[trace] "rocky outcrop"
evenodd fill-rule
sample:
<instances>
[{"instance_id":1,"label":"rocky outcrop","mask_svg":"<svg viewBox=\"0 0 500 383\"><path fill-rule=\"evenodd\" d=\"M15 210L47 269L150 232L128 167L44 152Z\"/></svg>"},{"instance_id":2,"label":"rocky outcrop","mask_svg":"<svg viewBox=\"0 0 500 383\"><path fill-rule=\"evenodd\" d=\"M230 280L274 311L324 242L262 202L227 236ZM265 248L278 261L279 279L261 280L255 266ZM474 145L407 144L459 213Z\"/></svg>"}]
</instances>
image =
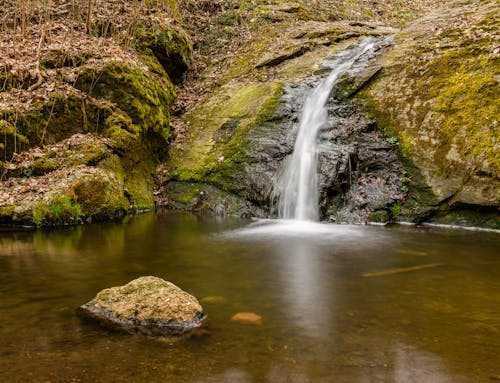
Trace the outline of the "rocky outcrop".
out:
<instances>
[{"instance_id":1,"label":"rocky outcrop","mask_svg":"<svg viewBox=\"0 0 500 383\"><path fill-rule=\"evenodd\" d=\"M128 332L154 337L171 338L188 335L202 326L206 318L203 309L196 298L169 282L153 276L148 276L136 279L123 286L105 289L98 293L94 299L80 307L80 312L84 315L96 320L109 327L122 329Z\"/></svg>"},{"instance_id":2,"label":"rocky outcrop","mask_svg":"<svg viewBox=\"0 0 500 383\"><path fill-rule=\"evenodd\" d=\"M496 119L498 115L498 40L494 31L498 3L475 1L465 5L455 2L410 25L397 35L393 47L364 69L354 68L337 89L330 104L331 126L322 131L320 137L321 219L346 222L428 221L499 228L498 211L499 200L498 145L499 138ZM240 202L206 209L213 214L272 216L275 212L272 188L283 162L292 150L295 127L305 92L325 73L324 60L364 36L395 34L395 30L364 22L325 22L308 20L288 30L282 27L268 27L259 39L247 41L248 51L230 62L219 87L185 116L187 136L175 143L167 166L171 184L158 192L167 194L171 207L195 211L200 206L211 206L222 194ZM201 188L204 194L191 193Z\"/></svg>"},{"instance_id":3,"label":"rocky outcrop","mask_svg":"<svg viewBox=\"0 0 500 383\"><path fill-rule=\"evenodd\" d=\"M262 58L255 52L255 58L248 58L253 65L248 71L260 70L264 75L271 65L275 71L271 81L248 80L247 74L233 78L204 100L185 117L188 132L186 138L177 141L171 149L167 165L169 180L157 192L167 195L168 205L172 208L223 215L254 216L275 215L273 185L285 159L292 151L294 139L294 127L299 118L305 95L329 69L322 65L324 60L357 41L356 36L381 36L395 30L370 26L351 26L347 23L328 23L310 22L299 29L289 30L286 40L278 42L283 49ZM339 106L337 100L346 98L365 82L347 80L335 92L336 96L331 105L332 124L322 132L321 174L322 215L324 219L359 222L365 220L370 212L387 208L401 200L400 183L403 168L397 164L395 149L386 143L384 138L374 131L373 121L363 116L359 109L352 105ZM394 165L398 170L392 178L388 175L393 165L387 166L387 173L368 176L365 169L377 167L364 164L371 155L381 159L387 153L388 159L380 161ZM357 218L352 215L353 208L347 207L345 195L356 189L359 197L355 205L362 207L362 212ZM362 195L373 192L376 188L384 198L371 206ZM355 142L360 134L373 148L366 152ZM231 76L245 69L247 60L243 68L229 67L228 72ZM285 54L287 42L293 48L294 54ZM376 71L366 76L366 82ZM392 183L391 189L384 187ZM298 46L307 47L301 50Z\"/></svg>"},{"instance_id":4,"label":"rocky outcrop","mask_svg":"<svg viewBox=\"0 0 500 383\"><path fill-rule=\"evenodd\" d=\"M499 228L498 208L500 201L500 169L499 154L500 131L497 118L500 114L499 56L498 23L497 16L500 9L497 1L473 1L466 4L459 2L412 24L396 38L394 49L387 55L385 64L373 82L361 93L382 128L397 139L403 156L417 166L408 177L410 193L407 204L401 208L401 219L415 220L434 220L438 222L476 225L482 219L466 219L475 210L480 216L489 211L490 218L496 211L497 219L487 219L489 226ZM468 210L467 214L457 214Z\"/></svg>"}]
</instances>

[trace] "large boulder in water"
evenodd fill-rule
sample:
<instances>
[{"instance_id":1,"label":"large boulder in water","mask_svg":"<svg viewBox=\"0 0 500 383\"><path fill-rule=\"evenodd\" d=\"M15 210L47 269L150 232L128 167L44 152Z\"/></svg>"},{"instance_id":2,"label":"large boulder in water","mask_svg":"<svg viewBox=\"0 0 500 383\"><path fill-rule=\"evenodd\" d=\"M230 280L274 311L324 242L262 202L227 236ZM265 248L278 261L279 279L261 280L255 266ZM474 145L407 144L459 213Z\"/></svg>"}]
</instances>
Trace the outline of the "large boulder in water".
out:
<instances>
[{"instance_id":1,"label":"large boulder in water","mask_svg":"<svg viewBox=\"0 0 500 383\"><path fill-rule=\"evenodd\" d=\"M105 325L120 328L132 333L138 333L149 336L162 337L175 337L188 334L194 330L201 327L206 317L201 306L196 298L173 284L160 278L152 276L145 276L134 280L125 285L106 289L98 293L94 299L80 307L81 312L85 315L98 320Z\"/></svg>"}]
</instances>

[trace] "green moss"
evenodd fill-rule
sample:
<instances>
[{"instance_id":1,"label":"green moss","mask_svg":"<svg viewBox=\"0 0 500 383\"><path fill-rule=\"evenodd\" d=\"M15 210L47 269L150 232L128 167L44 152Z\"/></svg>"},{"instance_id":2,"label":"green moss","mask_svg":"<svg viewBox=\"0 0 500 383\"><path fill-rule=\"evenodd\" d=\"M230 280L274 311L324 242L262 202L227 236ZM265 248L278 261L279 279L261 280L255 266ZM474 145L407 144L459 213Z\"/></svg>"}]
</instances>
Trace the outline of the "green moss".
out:
<instances>
[{"instance_id":1,"label":"green moss","mask_svg":"<svg viewBox=\"0 0 500 383\"><path fill-rule=\"evenodd\" d=\"M394 204L390 206L391 219L396 221L399 220L400 214L401 216L401 211L402 207L400 203L394 203Z\"/></svg>"},{"instance_id":2,"label":"green moss","mask_svg":"<svg viewBox=\"0 0 500 383\"><path fill-rule=\"evenodd\" d=\"M153 195L154 181L153 174L156 167L157 160L149 149L144 147L142 150L127 153L126 157L111 156L99 162L98 166L103 169L111 171L116 177L118 181L122 186L118 193L124 197L126 201L126 210L135 209L149 209L154 207L154 200Z\"/></svg>"},{"instance_id":3,"label":"green moss","mask_svg":"<svg viewBox=\"0 0 500 383\"><path fill-rule=\"evenodd\" d=\"M50 201L50 202L41 201L35 204L32 209L33 217L33 222L37 227L46 226L74 225L81 222L83 215L81 205L67 196L65 195L54 195Z\"/></svg>"},{"instance_id":4,"label":"green moss","mask_svg":"<svg viewBox=\"0 0 500 383\"><path fill-rule=\"evenodd\" d=\"M170 133L169 124L169 107L174 95L172 84L160 82L155 78L136 69L117 63L111 63L100 70L87 69L82 72L76 86L94 97L103 98L112 102L115 107L103 123L102 134L112 140L113 150L121 156L120 166L113 165L115 171L119 168L119 174L124 183L129 201L129 208L140 209L153 207L153 180L152 176L157 162L166 151L168 137Z\"/></svg>"},{"instance_id":5,"label":"green moss","mask_svg":"<svg viewBox=\"0 0 500 383\"><path fill-rule=\"evenodd\" d=\"M104 121L105 129L103 135L111 139L114 150L121 153L124 153L138 144L142 138L139 126L132 123L130 116L120 110L117 110Z\"/></svg>"},{"instance_id":6,"label":"green moss","mask_svg":"<svg viewBox=\"0 0 500 383\"><path fill-rule=\"evenodd\" d=\"M66 52L62 51L48 51L40 60L40 64L42 69L51 69L67 67L76 67L84 65L93 55L92 52L84 51L77 53L79 54L71 55Z\"/></svg>"},{"instance_id":7,"label":"green moss","mask_svg":"<svg viewBox=\"0 0 500 383\"><path fill-rule=\"evenodd\" d=\"M452 142L458 146L458 151L486 161L496 174L500 174L500 159L496 146L500 139L500 131L497 120L500 113L500 90L499 81L494 77L500 74L500 60L495 60L485 55L481 55L473 58L467 58L462 51L449 52L431 64L430 71L434 71L440 68L444 72L439 78L435 79L430 93L438 99L433 109L439 113L440 131Z\"/></svg>"},{"instance_id":8,"label":"green moss","mask_svg":"<svg viewBox=\"0 0 500 383\"><path fill-rule=\"evenodd\" d=\"M166 73L170 79L177 83L181 79L183 74L189 68L190 58L192 51L192 46L187 36L180 31L172 28L164 29L151 29L145 26L141 26L136 29L135 35L136 39L136 49L152 71L163 76Z\"/></svg>"},{"instance_id":9,"label":"green moss","mask_svg":"<svg viewBox=\"0 0 500 383\"><path fill-rule=\"evenodd\" d=\"M189 147L181 153L172 151L170 163L172 178L181 181L199 181L212 183L225 190L236 191L241 187L235 176L243 171L245 164L245 156L250 142L249 137L250 132L257 126L264 124L272 115L278 103L283 91L282 83L260 83L247 85L236 89L230 88L221 92L208 104L192 113L189 117L193 129Z\"/></svg>"},{"instance_id":10,"label":"green moss","mask_svg":"<svg viewBox=\"0 0 500 383\"><path fill-rule=\"evenodd\" d=\"M491 229L500 230L500 216L495 209L481 208L470 206L464 206L450 207L445 204L440 210L431 220L432 223L461 226L476 227Z\"/></svg>"},{"instance_id":11,"label":"green moss","mask_svg":"<svg viewBox=\"0 0 500 383\"><path fill-rule=\"evenodd\" d=\"M0 148L1 152L0 157L4 160L9 162L12 157L13 153L21 152L29 146L29 141L25 135L19 133L14 125L5 120L2 120L0 115Z\"/></svg>"},{"instance_id":12,"label":"green moss","mask_svg":"<svg viewBox=\"0 0 500 383\"><path fill-rule=\"evenodd\" d=\"M390 219L390 213L385 210L378 210L374 212L373 212L368 216L367 221L373 223L385 223L389 221Z\"/></svg>"},{"instance_id":13,"label":"green moss","mask_svg":"<svg viewBox=\"0 0 500 383\"><path fill-rule=\"evenodd\" d=\"M30 176L42 175L62 167L72 168L79 165L96 166L109 171L83 175L68 192L72 203L64 200L38 203L33 208L33 216L26 217L26 221L36 220L36 226L75 224L80 215L104 219L112 218L131 209L153 208L153 173L160 158L165 155L170 131L170 105L175 95L173 85L161 65L157 69L160 76L133 66L115 62L111 62L100 68L82 67L74 85L80 92L71 94L52 92L48 101L34 103L28 112L0 111L0 127L1 131L0 146L4 153L3 159L9 160L14 152L61 141L77 133L92 133L110 138L110 147L103 143L95 144L92 140L73 146L61 155L44 155L26 169ZM182 60L187 66L191 45L178 31L159 31L154 37L155 44L164 45L165 55L173 54L174 50L185 49ZM79 66L85 62L57 56L51 62L48 58L43 63L48 67ZM159 65L158 60L151 52L147 52L151 61Z\"/></svg>"},{"instance_id":14,"label":"green moss","mask_svg":"<svg viewBox=\"0 0 500 383\"><path fill-rule=\"evenodd\" d=\"M102 160L110 155L110 150L102 143L96 144L93 142L82 142L82 143L71 147L70 151L63 154L66 158L64 160L64 166L75 166L79 165L94 166L98 164Z\"/></svg>"},{"instance_id":15,"label":"green moss","mask_svg":"<svg viewBox=\"0 0 500 383\"><path fill-rule=\"evenodd\" d=\"M0 224L4 224L11 223L12 221L12 217L14 214L16 206L14 205L3 205L5 206L0 206Z\"/></svg>"},{"instance_id":16,"label":"green moss","mask_svg":"<svg viewBox=\"0 0 500 383\"><path fill-rule=\"evenodd\" d=\"M130 204L130 209L148 209L154 207L154 200L153 195L154 181L153 174L155 167L154 159L147 155L147 153L143 153L142 157L139 161L124 163L124 184L126 189L126 193Z\"/></svg>"},{"instance_id":17,"label":"green moss","mask_svg":"<svg viewBox=\"0 0 500 383\"><path fill-rule=\"evenodd\" d=\"M57 142L67 138L76 133L99 133L103 127L106 117L112 113L112 107L106 104L97 104L86 98L75 94L67 94L52 92L47 102L39 102L34 104L32 108L22 115L16 111L4 111L0 112L0 120L2 117L10 124L16 127L18 134L29 138L29 142L29 147L40 146L44 144ZM28 145L24 145L23 149L26 150Z\"/></svg>"},{"instance_id":18,"label":"green moss","mask_svg":"<svg viewBox=\"0 0 500 383\"><path fill-rule=\"evenodd\" d=\"M129 203L123 192L123 187L118 178L111 176L106 177L102 174L84 176L75 183L71 191L74 196L74 200L80 205L84 216L90 216L99 219L109 219L129 209Z\"/></svg>"},{"instance_id":19,"label":"green moss","mask_svg":"<svg viewBox=\"0 0 500 383\"><path fill-rule=\"evenodd\" d=\"M32 174L35 176L39 176L50 172L55 170L59 168L59 164L55 161L52 159L46 157L42 157L35 160L35 161L32 168Z\"/></svg>"},{"instance_id":20,"label":"green moss","mask_svg":"<svg viewBox=\"0 0 500 383\"><path fill-rule=\"evenodd\" d=\"M104 123L105 128L103 133L113 139L121 134L129 135L124 140L121 136L116 138L122 148L125 142L130 140L135 141L147 134L152 134L166 142L170 133L169 126L169 108L174 96L172 83L161 83L151 76L137 69L116 62L112 62L99 70L88 68L81 72L75 86L94 97L109 100L119 108L107 116Z\"/></svg>"}]
</instances>

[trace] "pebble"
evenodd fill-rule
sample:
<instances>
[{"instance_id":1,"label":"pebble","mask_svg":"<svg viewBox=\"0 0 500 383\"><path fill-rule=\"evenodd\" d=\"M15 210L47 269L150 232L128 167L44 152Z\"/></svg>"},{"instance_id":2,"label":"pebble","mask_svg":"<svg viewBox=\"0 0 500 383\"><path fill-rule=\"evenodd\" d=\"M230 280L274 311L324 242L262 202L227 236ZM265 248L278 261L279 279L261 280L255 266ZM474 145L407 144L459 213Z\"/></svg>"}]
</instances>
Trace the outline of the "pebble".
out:
<instances>
[{"instance_id":1,"label":"pebble","mask_svg":"<svg viewBox=\"0 0 500 383\"><path fill-rule=\"evenodd\" d=\"M262 318L260 315L250 312L239 312L239 313L234 314L230 321L236 322L242 324L257 325L261 325L262 323Z\"/></svg>"}]
</instances>

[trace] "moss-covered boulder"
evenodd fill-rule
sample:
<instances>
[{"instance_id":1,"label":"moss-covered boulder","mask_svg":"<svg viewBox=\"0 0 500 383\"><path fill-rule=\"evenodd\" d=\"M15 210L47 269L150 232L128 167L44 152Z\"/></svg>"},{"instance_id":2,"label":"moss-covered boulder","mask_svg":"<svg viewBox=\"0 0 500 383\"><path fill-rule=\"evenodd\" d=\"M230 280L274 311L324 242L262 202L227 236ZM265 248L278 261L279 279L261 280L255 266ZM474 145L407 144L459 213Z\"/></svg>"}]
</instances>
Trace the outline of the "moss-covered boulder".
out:
<instances>
[{"instance_id":1,"label":"moss-covered boulder","mask_svg":"<svg viewBox=\"0 0 500 383\"><path fill-rule=\"evenodd\" d=\"M2 188L0 192L0 224L38 226L36 227L49 226L74 225L90 219L110 220L126 213L131 205L123 193L123 182L112 172L99 168L80 165L72 167L59 169L37 177L33 176L17 178L10 178L2 183Z\"/></svg>"},{"instance_id":2,"label":"moss-covered boulder","mask_svg":"<svg viewBox=\"0 0 500 383\"><path fill-rule=\"evenodd\" d=\"M131 333L136 333L148 336L167 338L177 337L191 333L202 326L206 318L202 307L196 298L169 282L157 277L148 276L136 279L123 286L105 289L98 293L94 299L80 307L80 312L84 315L97 320L107 326L122 329Z\"/></svg>"},{"instance_id":3,"label":"moss-covered boulder","mask_svg":"<svg viewBox=\"0 0 500 383\"><path fill-rule=\"evenodd\" d=\"M473 1L466 4L461 2L412 24L397 37L393 51L388 55L383 69L362 93L362 98L368 99L368 105L382 126L397 139L401 150L408 160L414 163L423 178L409 177L408 185L415 198L428 199L424 204L434 206L435 211L442 205L461 210L468 207L481 213L488 207L494 212L498 207L500 200L500 159L499 154L500 130L497 122L500 111L500 60L498 54L498 16L500 9L497 1ZM423 210L414 203L403 206L402 217L412 219ZM426 184L430 186L430 190L416 190Z\"/></svg>"},{"instance_id":4,"label":"moss-covered boulder","mask_svg":"<svg viewBox=\"0 0 500 383\"><path fill-rule=\"evenodd\" d=\"M150 58L155 57L163 69L163 71L154 64L151 69L160 74L164 71L174 83L180 83L183 75L189 68L192 50L192 45L186 35L181 30L173 28L160 28L158 29L141 27L137 29L136 34L137 43L136 48L149 63L153 62Z\"/></svg>"}]
</instances>

